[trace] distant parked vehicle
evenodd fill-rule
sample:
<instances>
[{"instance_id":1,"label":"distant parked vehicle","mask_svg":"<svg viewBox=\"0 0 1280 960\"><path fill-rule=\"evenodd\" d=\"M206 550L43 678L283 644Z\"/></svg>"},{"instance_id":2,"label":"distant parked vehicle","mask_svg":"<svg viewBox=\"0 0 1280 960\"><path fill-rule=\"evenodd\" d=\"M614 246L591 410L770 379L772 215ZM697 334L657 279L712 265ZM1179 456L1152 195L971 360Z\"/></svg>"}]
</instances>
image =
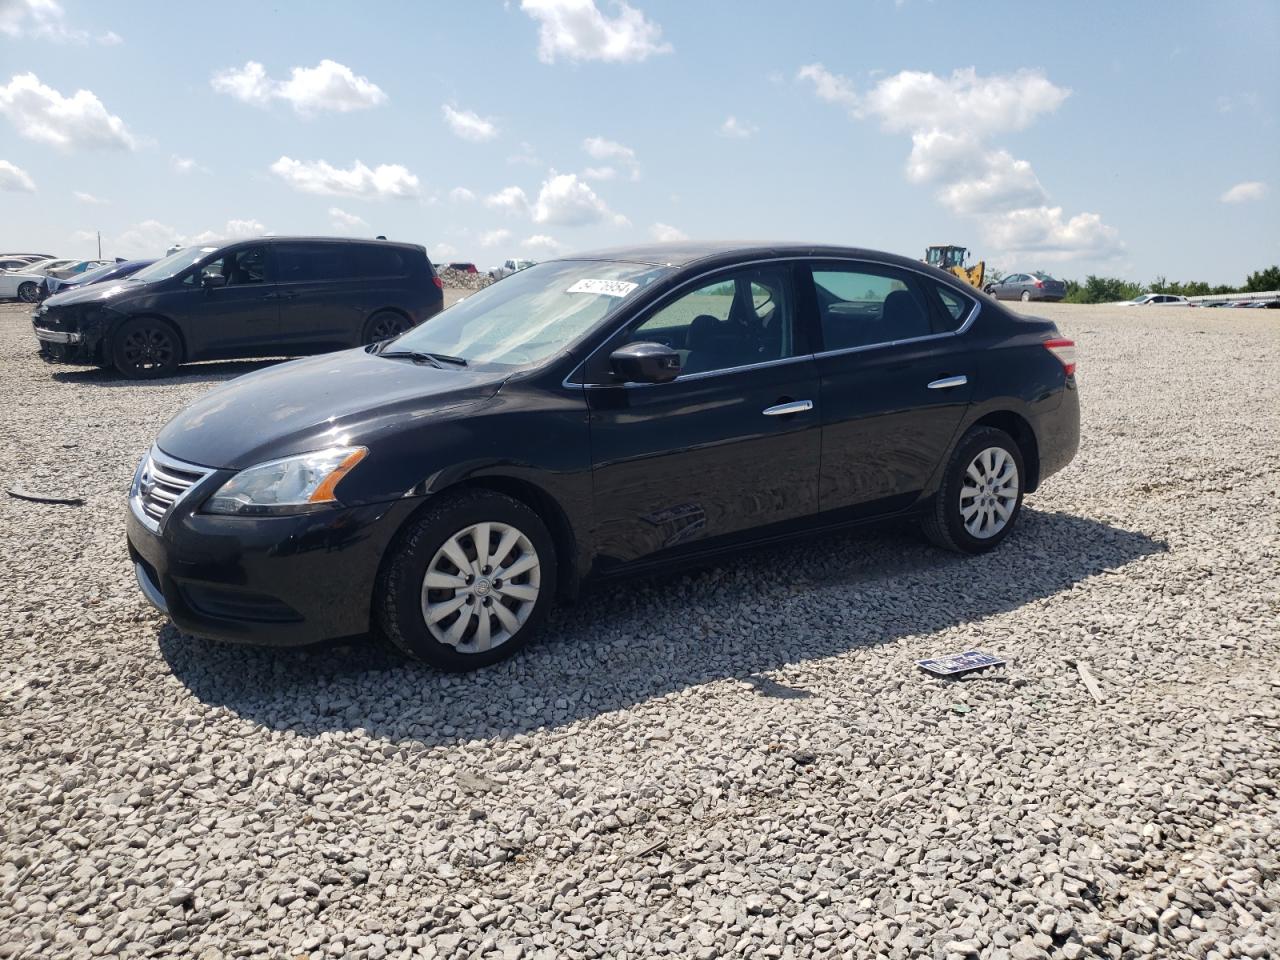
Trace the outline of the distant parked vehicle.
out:
<instances>
[{"instance_id":1,"label":"distant parked vehicle","mask_svg":"<svg viewBox=\"0 0 1280 960\"><path fill-rule=\"evenodd\" d=\"M1150 305L1190 307L1194 306L1186 297L1175 295L1147 293L1128 301L1120 302L1119 306L1141 306Z\"/></svg>"},{"instance_id":2,"label":"distant parked vehicle","mask_svg":"<svg viewBox=\"0 0 1280 960\"><path fill-rule=\"evenodd\" d=\"M170 376L182 362L216 358L297 356L370 344L396 336L442 310L443 287L421 246L391 242L330 238L268 237L217 246L190 246L149 265L119 284L95 284L47 301L32 317L42 357L49 361L111 365L128 377L144 378Z\"/></svg>"},{"instance_id":3,"label":"distant parked vehicle","mask_svg":"<svg viewBox=\"0 0 1280 960\"><path fill-rule=\"evenodd\" d=\"M38 259L30 257L5 256L0 258L0 272L13 271L20 271Z\"/></svg>"},{"instance_id":4,"label":"distant parked vehicle","mask_svg":"<svg viewBox=\"0 0 1280 960\"><path fill-rule=\"evenodd\" d=\"M999 300L1020 300L1025 302L1034 300L1059 301L1065 297L1066 288L1064 283L1046 274L1034 273L1016 273L998 280L984 285L984 291Z\"/></svg>"},{"instance_id":5,"label":"distant parked vehicle","mask_svg":"<svg viewBox=\"0 0 1280 960\"><path fill-rule=\"evenodd\" d=\"M108 281L124 279L155 262L153 259L122 261L103 265L63 281L53 276L46 277L40 286L41 299L81 287Z\"/></svg>"},{"instance_id":6,"label":"distant parked vehicle","mask_svg":"<svg viewBox=\"0 0 1280 960\"><path fill-rule=\"evenodd\" d=\"M73 259L64 259L47 259L33 262L18 270L0 273L0 299L18 299L24 302L36 302L39 298L39 285L52 271L86 262Z\"/></svg>"},{"instance_id":7,"label":"distant parked vehicle","mask_svg":"<svg viewBox=\"0 0 1280 960\"><path fill-rule=\"evenodd\" d=\"M494 268L489 271L489 275L492 279L497 280L535 265L535 261L524 259L507 259L502 266Z\"/></svg>"},{"instance_id":8,"label":"distant parked vehicle","mask_svg":"<svg viewBox=\"0 0 1280 960\"><path fill-rule=\"evenodd\" d=\"M451 262L447 264L447 268L459 272L471 274L478 273L476 265L470 262Z\"/></svg>"},{"instance_id":9,"label":"distant parked vehicle","mask_svg":"<svg viewBox=\"0 0 1280 960\"><path fill-rule=\"evenodd\" d=\"M9 259L23 259L32 262L42 260L54 259L54 255L43 253L15 252L5 252L0 254L0 258Z\"/></svg>"}]
</instances>

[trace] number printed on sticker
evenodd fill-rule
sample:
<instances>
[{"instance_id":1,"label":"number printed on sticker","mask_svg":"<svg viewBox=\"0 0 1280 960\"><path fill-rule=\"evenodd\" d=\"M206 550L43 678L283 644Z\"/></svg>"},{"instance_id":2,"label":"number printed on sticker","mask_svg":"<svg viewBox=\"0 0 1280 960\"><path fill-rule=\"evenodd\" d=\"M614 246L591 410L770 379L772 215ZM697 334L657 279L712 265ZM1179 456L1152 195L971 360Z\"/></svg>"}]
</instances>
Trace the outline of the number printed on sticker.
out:
<instances>
[{"instance_id":1,"label":"number printed on sticker","mask_svg":"<svg viewBox=\"0 0 1280 960\"><path fill-rule=\"evenodd\" d=\"M624 297L637 288L638 284L624 281L597 279L580 279L568 288L567 293L586 293L620 298Z\"/></svg>"}]
</instances>

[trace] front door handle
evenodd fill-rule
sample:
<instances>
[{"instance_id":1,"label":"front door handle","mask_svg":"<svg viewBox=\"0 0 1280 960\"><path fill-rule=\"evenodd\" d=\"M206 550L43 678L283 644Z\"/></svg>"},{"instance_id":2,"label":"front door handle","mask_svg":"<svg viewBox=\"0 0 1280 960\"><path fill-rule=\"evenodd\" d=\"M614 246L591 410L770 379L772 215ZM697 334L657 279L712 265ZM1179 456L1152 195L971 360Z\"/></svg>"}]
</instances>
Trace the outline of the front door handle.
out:
<instances>
[{"instance_id":1,"label":"front door handle","mask_svg":"<svg viewBox=\"0 0 1280 960\"><path fill-rule=\"evenodd\" d=\"M967 376L963 375L958 375L944 378L933 381L927 385L928 389L949 389L961 386L967 385Z\"/></svg>"},{"instance_id":2,"label":"front door handle","mask_svg":"<svg viewBox=\"0 0 1280 960\"><path fill-rule=\"evenodd\" d=\"M763 415L768 416L786 416L809 411L813 409L813 402L809 400L800 400L782 403L766 408L762 411Z\"/></svg>"}]
</instances>

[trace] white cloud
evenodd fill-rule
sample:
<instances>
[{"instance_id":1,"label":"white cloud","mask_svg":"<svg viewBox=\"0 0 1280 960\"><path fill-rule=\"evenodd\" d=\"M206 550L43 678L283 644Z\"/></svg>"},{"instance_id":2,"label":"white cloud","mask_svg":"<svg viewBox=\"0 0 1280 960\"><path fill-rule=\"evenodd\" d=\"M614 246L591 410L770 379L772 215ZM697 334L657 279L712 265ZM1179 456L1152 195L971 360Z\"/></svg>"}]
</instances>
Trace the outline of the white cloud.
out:
<instances>
[{"instance_id":1,"label":"white cloud","mask_svg":"<svg viewBox=\"0 0 1280 960\"><path fill-rule=\"evenodd\" d=\"M419 178L400 164L386 164L371 168L357 159L350 169L337 168L322 160L305 162L283 156L269 168L273 173L295 189L305 193L373 199L413 197L420 194Z\"/></svg>"},{"instance_id":2,"label":"white cloud","mask_svg":"<svg viewBox=\"0 0 1280 960\"><path fill-rule=\"evenodd\" d=\"M507 156L507 164L514 164L536 166L540 166L542 162L538 156L533 146L527 142L521 142L517 153Z\"/></svg>"},{"instance_id":3,"label":"white cloud","mask_svg":"<svg viewBox=\"0 0 1280 960\"><path fill-rule=\"evenodd\" d=\"M471 111L459 110L447 104L442 107L443 115L448 126L455 135L462 139L474 142L482 142L495 138L498 134L498 129L491 120L482 117Z\"/></svg>"},{"instance_id":4,"label":"white cloud","mask_svg":"<svg viewBox=\"0 0 1280 960\"><path fill-rule=\"evenodd\" d=\"M74 198L80 202L91 205L104 205L109 202L99 198L89 193L81 191L73 191Z\"/></svg>"},{"instance_id":5,"label":"white cloud","mask_svg":"<svg viewBox=\"0 0 1280 960\"><path fill-rule=\"evenodd\" d=\"M429 252L432 264L447 260L456 255L457 250L452 244L445 242L441 242L431 247Z\"/></svg>"},{"instance_id":6,"label":"white cloud","mask_svg":"<svg viewBox=\"0 0 1280 960\"><path fill-rule=\"evenodd\" d=\"M526 213L529 208L529 202L524 190L517 186L509 186L497 192L486 197L483 202L487 207L509 213L520 214Z\"/></svg>"},{"instance_id":7,"label":"white cloud","mask_svg":"<svg viewBox=\"0 0 1280 960\"><path fill-rule=\"evenodd\" d=\"M184 174L188 174L194 172L209 173L210 171L192 158L182 157L175 154L171 158L174 169L179 173Z\"/></svg>"},{"instance_id":8,"label":"white cloud","mask_svg":"<svg viewBox=\"0 0 1280 960\"><path fill-rule=\"evenodd\" d=\"M15 38L28 37L62 43L86 44L92 40L103 45L117 45L123 42L122 38L111 30L94 38L88 31L71 27L67 24L64 11L56 0L0 0L0 36Z\"/></svg>"},{"instance_id":9,"label":"white cloud","mask_svg":"<svg viewBox=\"0 0 1280 960\"><path fill-rule=\"evenodd\" d=\"M822 100L841 105L850 110L854 109L859 101L857 95L848 79L830 72L820 63L813 63L800 68L797 74L797 79L808 80L813 83L816 96Z\"/></svg>"},{"instance_id":10,"label":"white cloud","mask_svg":"<svg viewBox=\"0 0 1280 960\"><path fill-rule=\"evenodd\" d=\"M323 111L348 112L375 107L388 100L385 92L366 77L355 74L348 66L326 58L313 67L292 67L290 79L282 81L271 80L261 62L249 61L242 67L225 69L215 74L211 80L212 89L253 105L266 106L274 99L286 100L299 114L310 115Z\"/></svg>"},{"instance_id":11,"label":"white cloud","mask_svg":"<svg viewBox=\"0 0 1280 960\"><path fill-rule=\"evenodd\" d=\"M688 235L678 228L665 223L657 222L652 225L650 229L650 234L657 242L676 242L688 240Z\"/></svg>"},{"instance_id":12,"label":"white cloud","mask_svg":"<svg viewBox=\"0 0 1280 960\"><path fill-rule=\"evenodd\" d=\"M546 253L555 253L562 249L562 244L551 236L544 234L535 234L522 241L522 246L526 249L532 251Z\"/></svg>"},{"instance_id":13,"label":"white cloud","mask_svg":"<svg viewBox=\"0 0 1280 960\"><path fill-rule=\"evenodd\" d=\"M593 158L599 160L615 160L630 164L636 162L636 155L634 149L617 142L600 137L589 137L583 140L583 149Z\"/></svg>"},{"instance_id":14,"label":"white cloud","mask_svg":"<svg viewBox=\"0 0 1280 960\"><path fill-rule=\"evenodd\" d=\"M205 244L234 241L262 236L268 232L262 223L253 219L231 219L220 229L206 230L190 238L186 242L193 244Z\"/></svg>"},{"instance_id":15,"label":"white cloud","mask_svg":"<svg viewBox=\"0 0 1280 960\"><path fill-rule=\"evenodd\" d=\"M36 187L34 181L24 170L11 162L4 160L0 160L0 191L21 192L36 192Z\"/></svg>"},{"instance_id":16,"label":"white cloud","mask_svg":"<svg viewBox=\"0 0 1280 960\"><path fill-rule=\"evenodd\" d=\"M1086 259L1101 260L1116 257L1124 248L1115 229L1105 224L1098 214L1085 212L1065 219L1061 207L1050 206L1049 196L1030 163L989 142L999 134L1025 129L1039 118L1058 109L1071 92L1052 83L1041 71L1024 70L981 77L973 68L959 69L947 76L910 70L879 78L869 90L860 94L849 80L816 63L800 68L796 78L810 83L817 98L841 106L856 118L876 118L887 132L910 134L912 145L904 171L909 182L936 186L938 201L954 213L975 218L994 254L1035 254L1045 260Z\"/></svg>"},{"instance_id":17,"label":"white cloud","mask_svg":"<svg viewBox=\"0 0 1280 960\"><path fill-rule=\"evenodd\" d=\"M504 227L487 232L480 237L480 244L484 247L491 247L500 245L509 241L512 236L512 232Z\"/></svg>"},{"instance_id":18,"label":"white cloud","mask_svg":"<svg viewBox=\"0 0 1280 960\"><path fill-rule=\"evenodd\" d=\"M469 189L464 187L455 187L450 191L449 196L450 200L457 203L462 203L474 201L476 197L475 193Z\"/></svg>"},{"instance_id":19,"label":"white cloud","mask_svg":"<svg viewBox=\"0 0 1280 960\"><path fill-rule=\"evenodd\" d=\"M600 167L589 167L583 170L582 175L584 179L603 181L613 180L617 176L617 172L615 168L610 166L602 166Z\"/></svg>"},{"instance_id":20,"label":"white cloud","mask_svg":"<svg viewBox=\"0 0 1280 960\"><path fill-rule=\"evenodd\" d=\"M1267 184L1260 181L1249 181L1236 184L1221 195L1219 199L1222 203L1235 204L1256 201L1262 199L1268 192Z\"/></svg>"},{"instance_id":21,"label":"white cloud","mask_svg":"<svg viewBox=\"0 0 1280 960\"><path fill-rule=\"evenodd\" d=\"M136 257L154 257L163 256L168 247L176 243L184 243L185 239L172 227L151 218L128 228L116 237L110 239L107 248L117 256Z\"/></svg>"},{"instance_id":22,"label":"white cloud","mask_svg":"<svg viewBox=\"0 0 1280 960\"><path fill-rule=\"evenodd\" d=\"M653 55L672 52L672 45L661 40L661 27L646 19L642 12L619 0L612 0L613 17L607 16L599 10L594 0L522 0L521 9L539 23L538 57L543 63L552 64L560 57L571 61L598 60L608 62L640 62Z\"/></svg>"},{"instance_id":23,"label":"white cloud","mask_svg":"<svg viewBox=\"0 0 1280 960\"><path fill-rule=\"evenodd\" d=\"M34 73L14 75L7 86L0 86L0 113L8 117L21 137L65 149L84 148L134 149L136 140L119 117L109 113L101 101L89 90L78 90L69 98L41 82Z\"/></svg>"},{"instance_id":24,"label":"white cloud","mask_svg":"<svg viewBox=\"0 0 1280 960\"><path fill-rule=\"evenodd\" d=\"M738 120L735 116L729 115L719 128L719 134L724 137L742 139L748 138L758 133L758 127Z\"/></svg>"},{"instance_id":25,"label":"white cloud","mask_svg":"<svg viewBox=\"0 0 1280 960\"><path fill-rule=\"evenodd\" d=\"M357 215L349 213L335 206L328 209L333 228L345 232L361 228L368 228L368 223L362 218Z\"/></svg>"},{"instance_id":26,"label":"white cloud","mask_svg":"<svg viewBox=\"0 0 1280 960\"><path fill-rule=\"evenodd\" d=\"M535 223L570 226L578 226L607 221L619 225L628 225L627 218L611 211L606 204L589 185L582 181L574 174L563 174L557 175L553 173L550 178L543 183L537 200L532 207L532 218Z\"/></svg>"}]
</instances>

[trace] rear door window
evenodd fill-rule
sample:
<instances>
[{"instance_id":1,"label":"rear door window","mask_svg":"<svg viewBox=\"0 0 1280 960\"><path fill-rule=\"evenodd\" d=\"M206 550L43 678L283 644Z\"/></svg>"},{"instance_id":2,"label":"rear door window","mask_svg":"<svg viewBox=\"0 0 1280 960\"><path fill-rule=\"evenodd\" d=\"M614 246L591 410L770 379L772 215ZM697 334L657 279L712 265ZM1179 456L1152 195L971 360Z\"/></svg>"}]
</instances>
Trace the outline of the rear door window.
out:
<instances>
[{"instance_id":1,"label":"rear door window","mask_svg":"<svg viewBox=\"0 0 1280 960\"><path fill-rule=\"evenodd\" d=\"M812 268L813 288L820 325L824 351L867 347L927 336L935 332L929 302L924 289L908 274L880 265L837 265L815 264Z\"/></svg>"}]
</instances>

